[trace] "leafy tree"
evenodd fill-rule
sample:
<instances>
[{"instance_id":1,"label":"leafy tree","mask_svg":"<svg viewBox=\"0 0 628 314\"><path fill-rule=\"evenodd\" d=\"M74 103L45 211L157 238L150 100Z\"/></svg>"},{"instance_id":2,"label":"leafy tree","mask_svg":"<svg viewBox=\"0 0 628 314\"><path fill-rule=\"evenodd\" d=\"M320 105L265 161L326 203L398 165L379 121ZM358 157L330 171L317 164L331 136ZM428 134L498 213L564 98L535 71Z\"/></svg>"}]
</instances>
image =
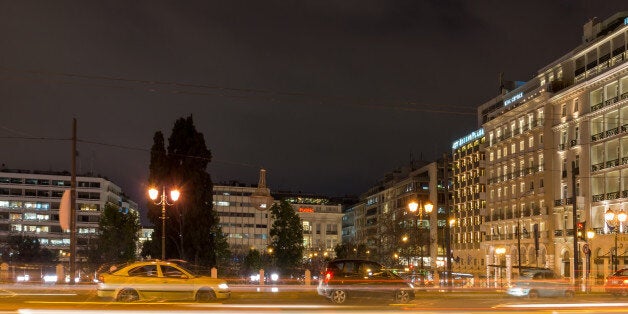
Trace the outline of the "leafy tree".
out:
<instances>
[{"instance_id":1,"label":"leafy tree","mask_svg":"<svg viewBox=\"0 0 628 314\"><path fill-rule=\"evenodd\" d=\"M135 260L136 256L138 236L141 227L139 221L138 213L132 211L124 212L121 208L107 203L100 217L99 224L98 238L96 240L95 248L89 256L90 260L95 263L109 262L114 263L118 263Z\"/></svg>"},{"instance_id":2,"label":"leafy tree","mask_svg":"<svg viewBox=\"0 0 628 314\"><path fill-rule=\"evenodd\" d=\"M229 258L228 247L226 239L219 226L219 218L213 208L213 186L210 176L206 170L211 158L211 152L206 146L203 134L198 132L194 125L192 116L185 118L180 118L176 120L168 141L168 147L166 152L164 137L160 131L155 133L151 155L149 180L150 184L157 187L178 188L181 193L180 199L166 210L166 258L178 258L187 259L196 264L204 266L217 266L219 262ZM151 202L148 206L148 217L155 227L152 244L149 250L152 256L160 256L161 242L154 241L162 236L161 207Z\"/></svg>"},{"instance_id":3,"label":"leafy tree","mask_svg":"<svg viewBox=\"0 0 628 314\"><path fill-rule=\"evenodd\" d=\"M300 218L289 203L282 200L279 204L275 204L270 208L271 216L273 220L273 224L270 231L271 241L271 246L273 249L273 261L278 268L285 271L292 271L301 264L303 257L303 229Z\"/></svg>"},{"instance_id":4,"label":"leafy tree","mask_svg":"<svg viewBox=\"0 0 628 314\"><path fill-rule=\"evenodd\" d=\"M42 248L37 238L20 234L18 235L13 235L9 236L7 243L2 252L3 261L7 262L11 261L28 263L35 262L40 262L44 263L53 262L57 260L56 254L46 248Z\"/></svg>"},{"instance_id":5,"label":"leafy tree","mask_svg":"<svg viewBox=\"0 0 628 314\"><path fill-rule=\"evenodd\" d=\"M362 259L368 257L367 250L368 252L367 246L363 244L347 243L342 244L338 244L334 249L336 254L336 258L340 259L349 258L357 258Z\"/></svg>"},{"instance_id":6,"label":"leafy tree","mask_svg":"<svg viewBox=\"0 0 628 314\"><path fill-rule=\"evenodd\" d=\"M244 258L242 270L244 275L248 275L259 272L259 270L263 268L263 261L262 256L259 251L255 249L251 249L248 253Z\"/></svg>"}]
</instances>

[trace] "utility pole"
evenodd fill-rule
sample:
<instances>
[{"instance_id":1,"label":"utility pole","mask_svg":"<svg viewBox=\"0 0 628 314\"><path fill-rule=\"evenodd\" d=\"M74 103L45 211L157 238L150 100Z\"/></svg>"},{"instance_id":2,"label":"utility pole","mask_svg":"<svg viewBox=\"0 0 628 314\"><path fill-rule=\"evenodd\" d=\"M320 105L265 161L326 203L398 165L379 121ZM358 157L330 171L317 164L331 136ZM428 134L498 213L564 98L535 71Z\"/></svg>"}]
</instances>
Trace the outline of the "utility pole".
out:
<instances>
[{"instance_id":1,"label":"utility pole","mask_svg":"<svg viewBox=\"0 0 628 314\"><path fill-rule=\"evenodd\" d=\"M70 284L75 284L76 262L76 254L77 250L76 245L76 179L76 145L77 139L76 135L77 131L77 123L76 118L73 118L72 137L71 168L70 213L70 260L69 262L70 266Z\"/></svg>"}]
</instances>

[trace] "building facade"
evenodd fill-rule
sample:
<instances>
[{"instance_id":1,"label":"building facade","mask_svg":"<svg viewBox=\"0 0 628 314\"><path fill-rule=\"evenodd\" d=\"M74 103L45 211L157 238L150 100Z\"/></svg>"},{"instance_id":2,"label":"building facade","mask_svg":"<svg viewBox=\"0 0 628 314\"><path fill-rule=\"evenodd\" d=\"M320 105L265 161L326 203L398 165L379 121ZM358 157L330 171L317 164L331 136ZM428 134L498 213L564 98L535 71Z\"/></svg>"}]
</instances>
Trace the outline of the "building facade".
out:
<instances>
[{"instance_id":1,"label":"building facade","mask_svg":"<svg viewBox=\"0 0 628 314\"><path fill-rule=\"evenodd\" d=\"M573 215L575 205L576 220L584 229L580 235L576 234L580 268L584 270L576 275L602 282L613 270L625 267L627 257L625 245L615 245L616 236L619 244L628 240L625 223L607 222L604 215L609 211L614 214L625 212L628 199L628 132L628 56L626 52L628 37L628 12L621 12L599 23L590 22L585 25L582 45L541 71L542 78L551 84L553 74L562 71L565 88L551 98L549 104L553 113L552 134L556 149L553 153L554 162L558 164L560 170L554 177L554 219L557 226L563 226L555 231L555 240L557 260L563 273L574 272ZM589 238L583 233L588 230L594 238Z\"/></svg>"},{"instance_id":2,"label":"building facade","mask_svg":"<svg viewBox=\"0 0 628 314\"><path fill-rule=\"evenodd\" d=\"M448 196L446 175L449 175L449 162L445 158L436 162L414 162L407 166L402 167L386 175L384 179L361 196L359 203L353 206L353 211L355 234L355 244L366 246L369 257L389 265L400 265L407 268L420 269L435 273L439 270L444 270L447 238L446 228L448 213ZM417 202L419 209L414 213L410 212L408 206L412 202ZM432 211L428 213L426 209L428 203L433 205Z\"/></svg>"},{"instance_id":3,"label":"building facade","mask_svg":"<svg viewBox=\"0 0 628 314\"><path fill-rule=\"evenodd\" d=\"M235 253L246 254L249 250L254 249L264 253L270 243L269 234L272 224L270 212L267 210L259 210L251 197L257 190L257 186L245 185L238 182L231 182L218 185L214 185L213 194L214 210L217 212L220 219L220 226L227 239L231 251Z\"/></svg>"},{"instance_id":4,"label":"building facade","mask_svg":"<svg viewBox=\"0 0 628 314\"><path fill-rule=\"evenodd\" d=\"M68 172L37 171L2 169L0 173L0 243L6 243L9 236L19 234L37 238L42 247L49 249L58 254L60 260L68 260L68 254L70 246L70 231L62 231L59 220L59 209L63 192L71 187L71 178ZM86 250L91 239L97 237L100 215L107 204L120 208L125 211L133 211L137 213L137 203L124 196L120 187L105 178L79 175L76 179L77 207L76 217L77 239L77 255L79 262L83 257L81 251Z\"/></svg>"},{"instance_id":5,"label":"building facade","mask_svg":"<svg viewBox=\"0 0 628 314\"><path fill-rule=\"evenodd\" d=\"M453 266L453 271L473 274L477 276L484 275L485 255L480 246L483 240L484 232L480 229L484 219L483 214L486 208L486 180L485 169L486 165L485 156L486 140L483 129L479 129L456 141L452 146L452 184L451 188L452 194L452 209L451 216L454 220L451 226Z\"/></svg>"},{"instance_id":6,"label":"building facade","mask_svg":"<svg viewBox=\"0 0 628 314\"><path fill-rule=\"evenodd\" d=\"M482 230L485 234L481 246L486 256L486 277L495 279L502 278L509 280L518 267L549 267L566 278L605 278L613 269L625 266L626 250L621 245L615 246L613 242L627 240L625 224L605 221L605 214L625 213L625 203L628 198L627 186L623 180L628 162L628 138L625 133L628 125L628 68L626 49L628 34L628 12L621 12L599 23L592 21L584 25L583 44L541 70L529 81L503 93L480 107L482 125L486 136L486 161L487 191ZM586 230L595 237L589 239L585 236Z\"/></svg>"}]
</instances>

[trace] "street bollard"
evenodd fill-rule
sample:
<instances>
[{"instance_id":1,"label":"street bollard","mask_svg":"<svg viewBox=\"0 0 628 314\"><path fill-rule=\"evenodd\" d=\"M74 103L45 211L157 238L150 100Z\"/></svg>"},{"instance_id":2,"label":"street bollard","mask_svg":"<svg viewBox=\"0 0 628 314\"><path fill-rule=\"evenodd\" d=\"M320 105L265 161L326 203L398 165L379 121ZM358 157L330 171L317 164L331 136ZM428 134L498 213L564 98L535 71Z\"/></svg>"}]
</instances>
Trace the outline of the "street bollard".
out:
<instances>
[{"instance_id":1,"label":"street bollard","mask_svg":"<svg viewBox=\"0 0 628 314\"><path fill-rule=\"evenodd\" d=\"M304 284L307 286L309 286L311 283L311 271L308 269L305 270Z\"/></svg>"}]
</instances>

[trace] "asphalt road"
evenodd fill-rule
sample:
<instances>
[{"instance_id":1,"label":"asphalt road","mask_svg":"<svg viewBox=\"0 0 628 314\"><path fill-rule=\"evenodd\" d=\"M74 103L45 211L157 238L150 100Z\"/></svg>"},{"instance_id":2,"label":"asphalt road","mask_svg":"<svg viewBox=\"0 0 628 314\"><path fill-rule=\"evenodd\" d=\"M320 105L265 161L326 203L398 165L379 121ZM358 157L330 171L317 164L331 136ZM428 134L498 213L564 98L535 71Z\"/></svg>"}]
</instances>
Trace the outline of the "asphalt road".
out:
<instances>
[{"instance_id":1,"label":"asphalt road","mask_svg":"<svg viewBox=\"0 0 628 314\"><path fill-rule=\"evenodd\" d=\"M400 313L404 312L439 313L510 313L514 311L521 313L628 313L628 300L599 293L577 294L574 299L544 298L532 300L509 297L498 291L470 291L460 290L452 292L440 291L418 291L416 299L408 304L396 304L383 300L367 300L353 301L346 305L338 306L317 295L314 287L294 286L265 287L247 286L232 286L232 298L217 303L200 303L154 300L129 303L123 303L101 300L96 295L96 287L92 285L68 286L0 285L0 313L11 313L34 314L38 313L63 314L85 314L109 312L120 313L158 313L195 312L230 313L262 313L269 312L296 313Z\"/></svg>"}]
</instances>

